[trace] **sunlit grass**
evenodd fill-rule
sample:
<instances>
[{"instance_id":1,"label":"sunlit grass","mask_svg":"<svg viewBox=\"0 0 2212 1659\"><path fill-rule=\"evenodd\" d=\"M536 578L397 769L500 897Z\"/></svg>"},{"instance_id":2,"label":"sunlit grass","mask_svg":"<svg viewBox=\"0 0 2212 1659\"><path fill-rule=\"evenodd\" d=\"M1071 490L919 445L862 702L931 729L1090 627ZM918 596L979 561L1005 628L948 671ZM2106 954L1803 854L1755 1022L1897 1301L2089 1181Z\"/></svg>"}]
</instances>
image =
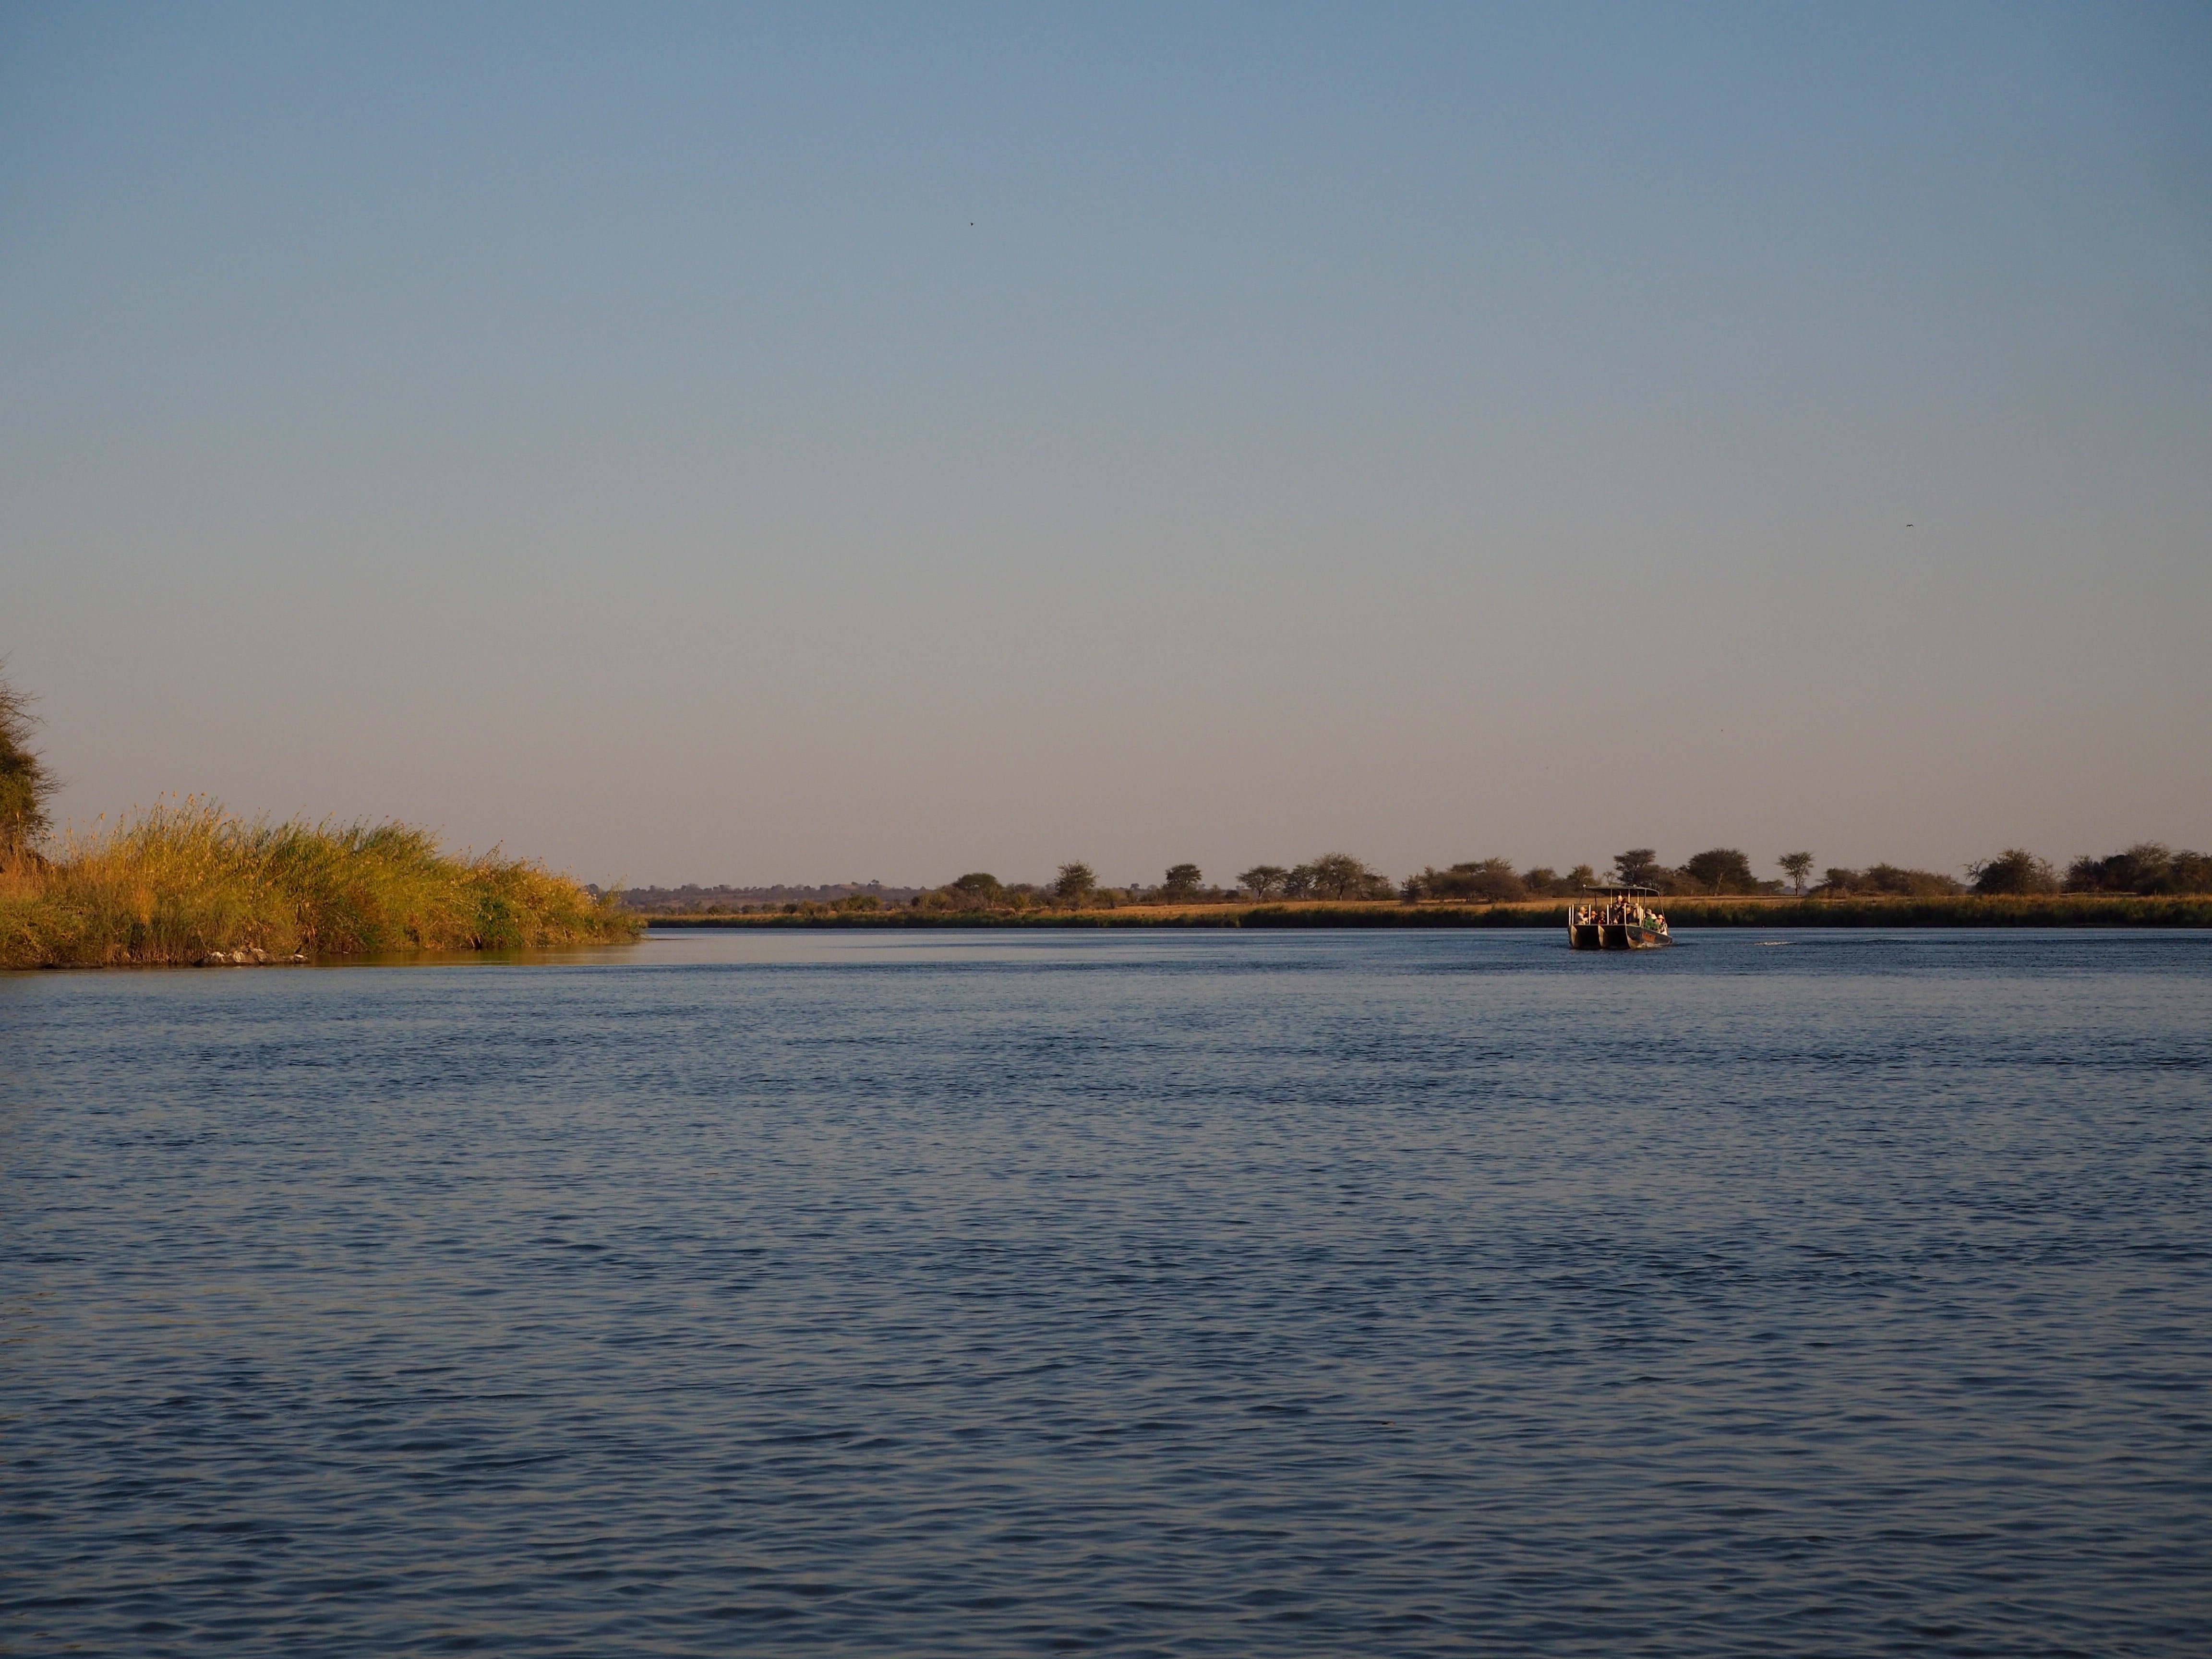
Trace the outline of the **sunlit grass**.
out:
<instances>
[{"instance_id":1,"label":"sunlit grass","mask_svg":"<svg viewBox=\"0 0 2212 1659\"><path fill-rule=\"evenodd\" d=\"M246 959L341 957L392 951L544 948L634 936L639 923L570 880L528 860L445 854L429 832L401 824L240 819L204 799L187 798L135 813L113 828L64 833L46 859L19 860L0 876L0 964L11 967L193 963L241 955Z\"/></svg>"}]
</instances>

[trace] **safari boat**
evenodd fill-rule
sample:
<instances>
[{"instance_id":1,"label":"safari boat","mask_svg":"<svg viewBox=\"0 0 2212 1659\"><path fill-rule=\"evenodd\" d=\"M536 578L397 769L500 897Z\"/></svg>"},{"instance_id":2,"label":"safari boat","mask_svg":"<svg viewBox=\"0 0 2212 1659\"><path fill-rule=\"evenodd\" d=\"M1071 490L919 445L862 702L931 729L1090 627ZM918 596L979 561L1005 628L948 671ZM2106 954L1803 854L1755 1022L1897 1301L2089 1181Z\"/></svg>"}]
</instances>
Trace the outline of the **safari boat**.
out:
<instances>
[{"instance_id":1,"label":"safari boat","mask_svg":"<svg viewBox=\"0 0 2212 1659\"><path fill-rule=\"evenodd\" d=\"M1666 945L1673 943L1666 919L1646 901L1658 897L1658 889L1645 884L1621 884L1584 889L1591 896L1570 909L1568 930L1571 947L1578 950L1632 950Z\"/></svg>"}]
</instances>

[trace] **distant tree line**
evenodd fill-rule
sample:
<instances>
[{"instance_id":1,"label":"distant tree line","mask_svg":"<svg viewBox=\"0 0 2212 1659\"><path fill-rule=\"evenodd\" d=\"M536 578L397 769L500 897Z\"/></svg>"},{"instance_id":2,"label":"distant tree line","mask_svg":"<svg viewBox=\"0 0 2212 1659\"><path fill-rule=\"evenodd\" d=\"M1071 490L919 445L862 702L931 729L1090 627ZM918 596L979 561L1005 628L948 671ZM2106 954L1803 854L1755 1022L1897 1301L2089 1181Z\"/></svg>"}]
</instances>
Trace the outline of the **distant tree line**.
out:
<instances>
[{"instance_id":1,"label":"distant tree line","mask_svg":"<svg viewBox=\"0 0 2212 1659\"><path fill-rule=\"evenodd\" d=\"M1238 875L1240 889L1253 900L1289 899L1360 900L1389 899L1399 890L1390 879L1346 853L1330 853L1308 862L1288 867L1261 864Z\"/></svg>"},{"instance_id":2,"label":"distant tree line","mask_svg":"<svg viewBox=\"0 0 2212 1659\"><path fill-rule=\"evenodd\" d=\"M1510 860L1501 857L1458 863L1441 871L1431 866L1401 884L1401 896L1412 903L1425 900L1461 902L1498 903L1574 896L1598 882L1595 873L1588 864L1574 866L1564 877L1547 866L1536 866L1516 873Z\"/></svg>"},{"instance_id":3,"label":"distant tree line","mask_svg":"<svg viewBox=\"0 0 2212 1659\"><path fill-rule=\"evenodd\" d=\"M634 886L618 890L623 908L641 915L799 913L802 906L812 905L812 914L840 908L882 908L908 904L924 890L914 887L891 887L872 881L811 885L705 886L690 884L673 887ZM596 897L602 890L594 885L588 889Z\"/></svg>"},{"instance_id":4,"label":"distant tree line","mask_svg":"<svg viewBox=\"0 0 2212 1659\"><path fill-rule=\"evenodd\" d=\"M1454 865L1444 870L1425 869L1403 884L1403 895L1410 902L1434 900L1494 903L1576 896L1589 888L1606 884L1651 887L1662 894L1708 896L1778 894L1785 890L1784 882L1758 878L1747 857L1740 848L1714 848L1692 855L1678 866L1663 864L1653 848L1638 847L1615 854L1603 882L1589 864L1576 865L1563 875L1550 866L1538 866L1516 872L1509 860L1498 857ZM1785 869L1796 868L1793 854L1783 863Z\"/></svg>"},{"instance_id":5,"label":"distant tree line","mask_svg":"<svg viewBox=\"0 0 2212 1659\"><path fill-rule=\"evenodd\" d=\"M1969 892L1984 896L2030 896L2068 893L2104 893L2152 896L2212 893L2212 855L2186 850L2177 852L2159 842L2144 842L2101 858L2082 855L2074 859L2062 875L2050 862L2026 849L2013 848L1968 866L1965 883L1941 873L1879 865L1861 872L1830 869L1819 892L1929 896Z\"/></svg>"},{"instance_id":6,"label":"distant tree line","mask_svg":"<svg viewBox=\"0 0 2212 1659\"><path fill-rule=\"evenodd\" d=\"M1964 877L1881 862L1862 868L1829 867L1813 883L1814 855L1809 850L1784 854L1773 860L1784 878L1761 878L1741 848L1711 848L1669 866L1650 847L1617 853L1602 877L1589 864L1520 868L1499 856L1427 867L1397 882L1349 854L1334 851L1293 866L1254 865L1225 886L1208 883L1194 863L1171 865L1157 884L1108 885L1084 861L1064 863L1047 884L1006 883L989 872L972 872L928 890L886 888L875 882L809 889L641 889L624 895L629 907L651 915L706 911L823 915L908 908L951 915L1285 902L1379 902L1486 905L1569 899L1603 884L1636 884L1678 898L1795 895L1815 897L2007 896L2087 892L2154 895L2212 892L2212 856L2144 842L2105 858L2075 858L2062 876L2049 862L2021 848L2009 848L1968 867Z\"/></svg>"}]
</instances>

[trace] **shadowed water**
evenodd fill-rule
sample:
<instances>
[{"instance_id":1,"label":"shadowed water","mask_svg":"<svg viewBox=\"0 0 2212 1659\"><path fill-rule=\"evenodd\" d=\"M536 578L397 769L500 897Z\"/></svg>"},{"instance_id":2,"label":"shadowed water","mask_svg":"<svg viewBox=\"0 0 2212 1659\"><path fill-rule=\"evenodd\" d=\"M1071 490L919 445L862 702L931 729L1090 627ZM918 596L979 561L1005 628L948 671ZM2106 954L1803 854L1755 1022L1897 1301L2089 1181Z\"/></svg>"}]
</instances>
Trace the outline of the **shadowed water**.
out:
<instances>
[{"instance_id":1,"label":"shadowed water","mask_svg":"<svg viewBox=\"0 0 2212 1659\"><path fill-rule=\"evenodd\" d=\"M688 935L556 963L0 976L1 1644L17 1653L1016 1654L2192 1654L2212 1650L2211 938L2200 934L1708 934L1634 957L1572 956L1552 933Z\"/></svg>"}]
</instances>

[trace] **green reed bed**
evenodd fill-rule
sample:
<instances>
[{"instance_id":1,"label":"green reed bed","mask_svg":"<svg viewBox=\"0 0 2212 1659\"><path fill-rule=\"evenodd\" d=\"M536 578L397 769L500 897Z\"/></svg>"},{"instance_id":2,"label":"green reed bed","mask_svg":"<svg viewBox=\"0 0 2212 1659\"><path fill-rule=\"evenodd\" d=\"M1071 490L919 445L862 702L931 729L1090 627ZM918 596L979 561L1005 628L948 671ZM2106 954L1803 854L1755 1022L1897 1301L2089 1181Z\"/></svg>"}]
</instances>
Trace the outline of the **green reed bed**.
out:
<instances>
[{"instance_id":1,"label":"green reed bed","mask_svg":"<svg viewBox=\"0 0 2212 1659\"><path fill-rule=\"evenodd\" d=\"M332 957L408 951L453 951L543 948L633 938L641 922L533 861L444 853L430 833L405 825L240 820L210 802L189 799L137 813L108 832L65 837L52 858L18 860L0 877L0 966L20 968Z\"/></svg>"}]
</instances>

